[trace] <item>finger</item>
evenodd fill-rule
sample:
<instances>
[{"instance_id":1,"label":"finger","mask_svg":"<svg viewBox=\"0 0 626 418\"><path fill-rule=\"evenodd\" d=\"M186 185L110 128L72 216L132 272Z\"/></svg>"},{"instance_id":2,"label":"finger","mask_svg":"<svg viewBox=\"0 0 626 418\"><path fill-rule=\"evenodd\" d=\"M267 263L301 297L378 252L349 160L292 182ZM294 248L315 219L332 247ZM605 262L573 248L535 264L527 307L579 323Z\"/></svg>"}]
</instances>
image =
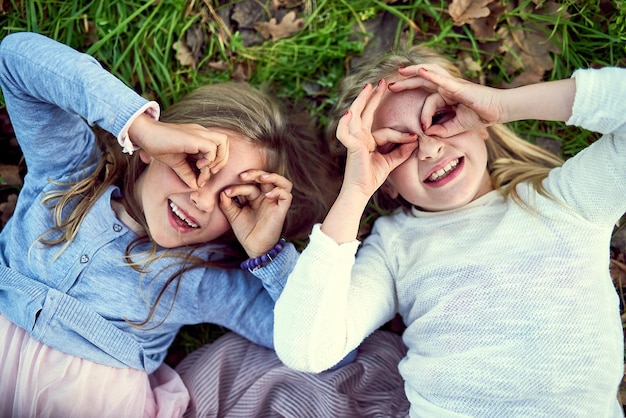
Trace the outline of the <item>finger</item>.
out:
<instances>
[{"instance_id":1,"label":"finger","mask_svg":"<svg viewBox=\"0 0 626 418\"><path fill-rule=\"evenodd\" d=\"M372 126L375 113L381 101L383 96L387 89L387 83L385 79L380 79L376 87L370 97L362 113L361 118L361 129L365 130L370 131Z\"/></svg>"},{"instance_id":2,"label":"finger","mask_svg":"<svg viewBox=\"0 0 626 418\"><path fill-rule=\"evenodd\" d=\"M432 136L437 136L442 138L449 137L456 135L464 131L468 130L468 128L462 126L458 114L455 118L441 124L433 125L427 129L426 134Z\"/></svg>"},{"instance_id":3,"label":"finger","mask_svg":"<svg viewBox=\"0 0 626 418\"><path fill-rule=\"evenodd\" d=\"M392 171L401 164L405 162L412 154L416 150L418 146L418 141L407 143L401 145L384 156L390 168L390 171Z\"/></svg>"},{"instance_id":4,"label":"finger","mask_svg":"<svg viewBox=\"0 0 626 418\"><path fill-rule=\"evenodd\" d=\"M196 176L196 172L192 169L187 161L183 160L181 163L173 165L171 167L181 180L187 184L187 185L193 189L198 189L198 184Z\"/></svg>"},{"instance_id":5,"label":"finger","mask_svg":"<svg viewBox=\"0 0 626 418\"><path fill-rule=\"evenodd\" d=\"M382 154L386 154L403 144L417 141L418 135L415 133L401 132L388 128L383 128L372 133L377 145L377 151Z\"/></svg>"},{"instance_id":6,"label":"finger","mask_svg":"<svg viewBox=\"0 0 626 418\"><path fill-rule=\"evenodd\" d=\"M288 190L279 187L275 187L269 192L264 195L265 199L276 202L281 208L287 209L290 207L293 196Z\"/></svg>"},{"instance_id":7,"label":"finger","mask_svg":"<svg viewBox=\"0 0 626 418\"><path fill-rule=\"evenodd\" d=\"M351 110L347 110L342 117L339 122L336 131L336 136L339 141L349 150L354 149L357 144L356 139L350 134L349 129L349 125L353 118L353 114Z\"/></svg>"},{"instance_id":8,"label":"finger","mask_svg":"<svg viewBox=\"0 0 626 418\"><path fill-rule=\"evenodd\" d=\"M433 119L437 111L441 109L446 108L448 105L442 96L436 93L434 93L426 97L424 102L420 116L420 121L422 128L424 132L433 124Z\"/></svg>"},{"instance_id":9,"label":"finger","mask_svg":"<svg viewBox=\"0 0 626 418\"><path fill-rule=\"evenodd\" d=\"M214 174L221 170L226 164L228 160L229 154L229 144L227 140L223 143L217 145L215 158L213 162L209 167L212 173Z\"/></svg>"},{"instance_id":10,"label":"finger","mask_svg":"<svg viewBox=\"0 0 626 418\"><path fill-rule=\"evenodd\" d=\"M416 77L411 77L404 79L393 82L388 84L388 89L393 92L399 92L407 90L417 89L421 88L431 92L437 91L438 86L436 84L422 78Z\"/></svg>"},{"instance_id":11,"label":"finger","mask_svg":"<svg viewBox=\"0 0 626 418\"><path fill-rule=\"evenodd\" d=\"M285 189L291 191L293 186L292 182L287 179L287 178L276 173L272 173L261 170L249 170L240 174L240 178L244 181L254 181L262 185L262 189L265 193L270 190L274 187L280 187Z\"/></svg>"},{"instance_id":12,"label":"finger","mask_svg":"<svg viewBox=\"0 0 626 418\"><path fill-rule=\"evenodd\" d=\"M364 110L365 109L374 90L371 84L367 83L363 88L350 107L351 118L348 124L349 132L352 133L360 133L362 130L362 118Z\"/></svg>"},{"instance_id":13,"label":"finger","mask_svg":"<svg viewBox=\"0 0 626 418\"><path fill-rule=\"evenodd\" d=\"M257 184L253 183L247 183L234 185L229 186L225 191L228 196L241 206L244 206L257 199L262 195L262 192Z\"/></svg>"},{"instance_id":14,"label":"finger","mask_svg":"<svg viewBox=\"0 0 626 418\"><path fill-rule=\"evenodd\" d=\"M236 204L234 202L231 196L227 193L228 191L227 189L220 194L220 208L226 217L229 223L232 225L241 213L242 209Z\"/></svg>"},{"instance_id":15,"label":"finger","mask_svg":"<svg viewBox=\"0 0 626 418\"><path fill-rule=\"evenodd\" d=\"M442 74L438 72L434 71L430 71L428 68L423 67L418 70L418 75L422 78L431 82L437 85L441 89L445 90L448 95L456 98L460 96L460 92L463 88L463 83L460 82L458 78L453 77L448 74Z\"/></svg>"},{"instance_id":16,"label":"finger","mask_svg":"<svg viewBox=\"0 0 626 418\"><path fill-rule=\"evenodd\" d=\"M435 73L445 75L449 74L445 69L435 64L421 64L419 65L413 65L399 68L398 73L406 78L403 79L390 84L389 90L397 92L409 89L424 88L432 92L437 91L438 85L420 75L419 70L423 68Z\"/></svg>"},{"instance_id":17,"label":"finger","mask_svg":"<svg viewBox=\"0 0 626 418\"><path fill-rule=\"evenodd\" d=\"M203 187L207 183L210 178L212 173L211 172L208 166L205 166L200 169L200 173L198 174L197 181L198 187Z\"/></svg>"}]
</instances>

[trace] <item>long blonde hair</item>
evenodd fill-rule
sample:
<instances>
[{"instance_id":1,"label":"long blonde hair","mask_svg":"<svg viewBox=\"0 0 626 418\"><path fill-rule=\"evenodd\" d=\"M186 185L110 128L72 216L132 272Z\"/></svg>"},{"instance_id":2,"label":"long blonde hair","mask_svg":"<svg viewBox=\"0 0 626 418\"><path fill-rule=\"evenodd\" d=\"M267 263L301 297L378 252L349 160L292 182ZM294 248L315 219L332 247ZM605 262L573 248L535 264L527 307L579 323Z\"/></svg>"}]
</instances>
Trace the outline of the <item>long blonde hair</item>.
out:
<instances>
[{"instance_id":1,"label":"long blonde hair","mask_svg":"<svg viewBox=\"0 0 626 418\"><path fill-rule=\"evenodd\" d=\"M516 190L518 184L528 182L542 195L550 197L542 184L551 169L562 165L563 159L519 137L505 125L500 124L487 127L489 138L486 142L488 157L487 168L493 185L505 198L509 198L524 207L528 207L528 203L522 200ZM462 77L461 71L449 60L432 49L421 46L414 46L405 52L394 52L381 56L378 60L360 67L352 74L343 79L339 89L339 97L331 115L327 131L327 138L335 154L343 154L343 148L337 145L335 134L339 120L360 92L366 83L376 84L380 79L386 79L397 75L398 67L422 64L438 64L455 77ZM374 196L374 201L382 210L392 210L400 206L408 208L410 204L400 197L393 199L386 195L383 186Z\"/></svg>"},{"instance_id":2,"label":"long blonde hair","mask_svg":"<svg viewBox=\"0 0 626 418\"><path fill-rule=\"evenodd\" d=\"M313 224L320 221L327 211L338 187L338 175L327 146L310 124L308 118L297 118L268 93L241 83L221 83L198 88L164 111L160 121L175 123L195 123L207 127L221 127L239 132L262 151L267 160L265 169L286 176L293 184L293 197L282 234L289 240L305 240ZM136 153L130 157L122 153L116 140L109 134L100 131L97 136L102 153L93 157L97 159L96 168L90 176L71 184L58 184L59 188L45 197L43 203L50 206L55 219L55 226L40 240L49 245L62 245L61 252L73 241L82 222L96 200L113 184L123 190L125 208L130 215L147 233L133 241L126 250L125 257L127 263L143 274L152 262L163 257L172 257L179 266L179 271L169 277L158 294L147 318L136 326L145 326L151 319L167 288L173 283L177 292L183 274L191 269L211 267L236 268L246 255L231 231L214 242L220 249L206 253L206 257L192 256L193 251L202 245L191 246L186 250L182 248L167 250L161 249L150 239L148 226L141 206L135 197L135 182L146 166ZM138 250L144 244L149 245L149 250ZM221 253L219 257L212 257L217 252Z\"/></svg>"}]
</instances>

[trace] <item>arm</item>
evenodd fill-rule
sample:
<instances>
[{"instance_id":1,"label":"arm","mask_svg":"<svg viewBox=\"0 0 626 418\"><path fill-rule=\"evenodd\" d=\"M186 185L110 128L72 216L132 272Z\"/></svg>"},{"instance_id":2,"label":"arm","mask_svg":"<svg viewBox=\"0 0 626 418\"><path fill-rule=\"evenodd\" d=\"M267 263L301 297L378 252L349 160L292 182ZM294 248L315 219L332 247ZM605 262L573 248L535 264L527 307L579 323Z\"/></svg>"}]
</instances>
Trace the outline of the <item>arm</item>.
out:
<instances>
[{"instance_id":1,"label":"arm","mask_svg":"<svg viewBox=\"0 0 626 418\"><path fill-rule=\"evenodd\" d=\"M83 119L89 124L97 124L115 135L121 132L126 122L139 109L148 103L101 67L93 58L43 36L31 33L17 33L6 36L0 45L0 83L14 129L28 164L29 174L45 177L56 171L64 173L75 171L85 163L76 157L81 151L90 149L93 145L93 133Z\"/></svg>"},{"instance_id":2,"label":"arm","mask_svg":"<svg viewBox=\"0 0 626 418\"><path fill-rule=\"evenodd\" d=\"M426 100L420 119L426 134L444 137L452 136L466 130L480 129L491 125L529 119L552 121L567 121L571 115L576 91L576 84L573 78L523 86L511 89L498 89L477 84L452 76L439 66L431 66L410 66L399 70L400 74L408 78L390 85L389 89L394 92L416 88L425 88L432 93ZM438 110L447 106L452 106L456 113L455 117L441 124L432 125L432 118Z\"/></svg>"},{"instance_id":3,"label":"arm","mask_svg":"<svg viewBox=\"0 0 626 418\"><path fill-rule=\"evenodd\" d=\"M157 123L160 107L154 102L148 102L103 68L94 58L41 35L23 32L6 36L0 45L0 83L14 129L32 174L48 177L57 170L62 173L72 173L86 162L76 157L79 152L93 147L93 134L89 126L97 125L116 136L121 144L128 146L127 137L143 147L153 156L170 165L191 188L207 180L211 172L216 172L226 163L228 146L224 135L211 132L197 125L183 125ZM187 161L187 154L198 154L196 165L202 171L197 180L194 169Z\"/></svg>"},{"instance_id":4,"label":"arm","mask_svg":"<svg viewBox=\"0 0 626 418\"><path fill-rule=\"evenodd\" d=\"M351 107L339 122L336 136L347 149L347 157L344 178L338 197L323 222L321 229L325 234L339 244L354 241L358 233L360 218L371 196L383 183L391 171L406 160L417 147L417 135L410 133L401 133L387 128L373 132L371 130L374 114L387 87L386 82L382 80L374 90L369 83L355 100ZM379 152L379 147L388 143L402 144L387 154Z\"/></svg>"},{"instance_id":5,"label":"arm","mask_svg":"<svg viewBox=\"0 0 626 418\"><path fill-rule=\"evenodd\" d=\"M384 181L391 170L408 158L416 146L415 136L386 129L371 133L373 115L386 86L384 82L375 90L368 84L339 123L336 135L349 151L343 185L339 195L321 226L315 226L308 245L300 257L275 307L275 341L277 354L286 365L295 369L311 372L319 372L335 365L360 343L369 334L392 317L397 308L393 278L386 262L386 255L381 246L370 244L378 241L374 232L355 261L355 254L359 244L356 238L362 213L370 197ZM384 155L377 148L389 142L400 143L399 147Z\"/></svg>"}]
</instances>

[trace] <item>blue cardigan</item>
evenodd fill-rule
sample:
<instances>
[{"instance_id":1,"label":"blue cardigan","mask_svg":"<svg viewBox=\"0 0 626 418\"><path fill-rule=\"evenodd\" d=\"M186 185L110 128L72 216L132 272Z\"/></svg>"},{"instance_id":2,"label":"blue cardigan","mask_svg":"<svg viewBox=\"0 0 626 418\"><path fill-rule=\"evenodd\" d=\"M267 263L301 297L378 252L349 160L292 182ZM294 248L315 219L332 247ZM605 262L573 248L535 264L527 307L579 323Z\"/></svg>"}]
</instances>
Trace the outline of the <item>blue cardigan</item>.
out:
<instances>
[{"instance_id":1,"label":"blue cardigan","mask_svg":"<svg viewBox=\"0 0 626 418\"><path fill-rule=\"evenodd\" d=\"M97 125L118 137L128 120L148 102L101 67L95 59L45 37L31 33L18 33L6 36L0 45L0 84L16 135L26 160L28 171L14 214L0 234L0 313L40 341L63 352L106 365L142 369L150 373L162 363L168 348L182 325L210 322L221 325L263 346L273 348L273 303L282 290L287 277L283 272L290 272L299 253L289 244L270 265L255 272L261 280L245 270L195 269L184 275L172 310L163 324L151 330L138 329L127 323L144 320L165 280L176 267L173 259L163 259L151 265L151 271L166 270L162 275L143 277L123 262L124 249L137 235L117 218L111 206L111 199L121 196L120 190L113 186L95 202L70 246L59 254L59 246L49 247L35 241L54 224L50 210L40 204L44 194L56 187L49 180L60 182L74 181L92 173L96 165L89 159L97 150L91 125ZM164 318L170 306L169 300L164 300L159 306L153 325ZM172 285L166 296L172 298L174 289Z\"/></svg>"}]
</instances>

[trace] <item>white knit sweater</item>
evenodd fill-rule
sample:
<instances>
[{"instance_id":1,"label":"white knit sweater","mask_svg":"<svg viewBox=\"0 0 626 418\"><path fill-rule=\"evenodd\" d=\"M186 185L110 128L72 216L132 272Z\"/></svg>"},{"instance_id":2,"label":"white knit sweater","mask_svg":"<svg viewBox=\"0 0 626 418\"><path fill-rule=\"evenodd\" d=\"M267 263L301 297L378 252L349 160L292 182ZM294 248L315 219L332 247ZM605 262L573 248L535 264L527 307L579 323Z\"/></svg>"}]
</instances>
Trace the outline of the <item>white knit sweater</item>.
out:
<instances>
[{"instance_id":1,"label":"white knit sweater","mask_svg":"<svg viewBox=\"0 0 626 418\"><path fill-rule=\"evenodd\" d=\"M553 171L543 184L559 202L555 203L537 194L525 184L517 188L521 196L537 209L534 214L492 192L461 208L442 212L401 212L379 219L355 258L359 242L338 245L316 227L275 308L275 344L279 357L290 367L315 373L327 369L358 345L364 338L399 312L407 326L403 338L409 352L399 365L411 407L411 417L623 417L615 395L623 374L623 338L618 299L609 274L609 244L614 224L626 210L626 70L609 68L601 70L580 70L575 73L577 91L570 124L606 134L602 138Z\"/></svg>"}]
</instances>

